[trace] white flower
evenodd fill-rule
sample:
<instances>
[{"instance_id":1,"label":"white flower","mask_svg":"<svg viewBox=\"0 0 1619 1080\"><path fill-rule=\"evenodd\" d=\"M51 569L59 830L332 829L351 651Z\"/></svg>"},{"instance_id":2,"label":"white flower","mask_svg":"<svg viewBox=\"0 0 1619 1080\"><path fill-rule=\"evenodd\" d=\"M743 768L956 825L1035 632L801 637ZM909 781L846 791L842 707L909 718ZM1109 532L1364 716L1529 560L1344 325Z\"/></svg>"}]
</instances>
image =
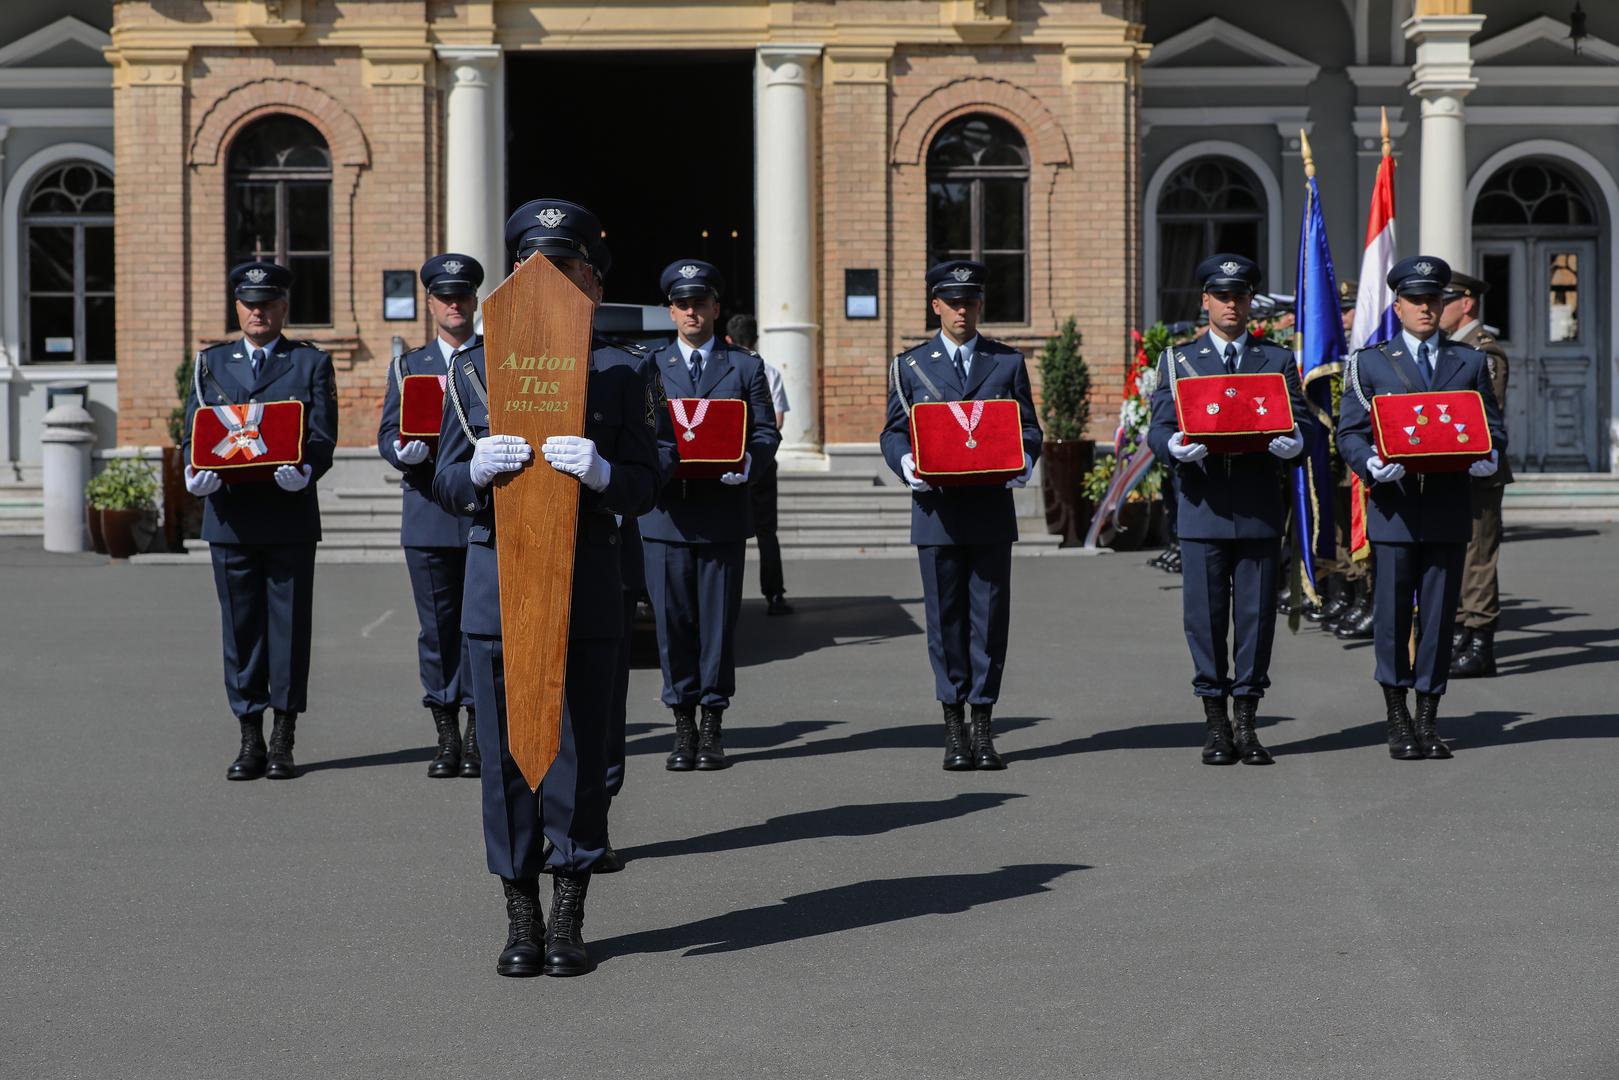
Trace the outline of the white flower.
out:
<instances>
[{"instance_id":1,"label":"white flower","mask_svg":"<svg viewBox=\"0 0 1619 1080\"><path fill-rule=\"evenodd\" d=\"M1128 399L1121 405L1121 425L1128 430L1136 431L1144 424L1147 415L1145 407L1138 399Z\"/></svg>"},{"instance_id":2,"label":"white flower","mask_svg":"<svg viewBox=\"0 0 1619 1080\"><path fill-rule=\"evenodd\" d=\"M1143 397L1150 397L1157 387L1160 378L1157 367L1142 368L1136 379L1137 392Z\"/></svg>"}]
</instances>

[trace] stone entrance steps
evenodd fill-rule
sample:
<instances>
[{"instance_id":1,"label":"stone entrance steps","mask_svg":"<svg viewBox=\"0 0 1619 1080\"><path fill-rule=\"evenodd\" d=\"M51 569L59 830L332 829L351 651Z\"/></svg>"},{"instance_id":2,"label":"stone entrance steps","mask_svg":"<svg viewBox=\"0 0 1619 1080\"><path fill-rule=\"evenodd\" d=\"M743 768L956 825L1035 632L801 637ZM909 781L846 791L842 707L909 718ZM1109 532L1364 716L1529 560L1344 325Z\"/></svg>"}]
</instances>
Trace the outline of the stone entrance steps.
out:
<instances>
[{"instance_id":1,"label":"stone entrance steps","mask_svg":"<svg viewBox=\"0 0 1619 1080\"><path fill-rule=\"evenodd\" d=\"M0 481L0 536L42 536L44 529L44 503L42 489L38 481Z\"/></svg>"},{"instance_id":2,"label":"stone entrance steps","mask_svg":"<svg viewBox=\"0 0 1619 1080\"><path fill-rule=\"evenodd\" d=\"M1619 473L1521 473L1505 488L1503 500L1503 517L1505 525L1619 522Z\"/></svg>"}]
</instances>

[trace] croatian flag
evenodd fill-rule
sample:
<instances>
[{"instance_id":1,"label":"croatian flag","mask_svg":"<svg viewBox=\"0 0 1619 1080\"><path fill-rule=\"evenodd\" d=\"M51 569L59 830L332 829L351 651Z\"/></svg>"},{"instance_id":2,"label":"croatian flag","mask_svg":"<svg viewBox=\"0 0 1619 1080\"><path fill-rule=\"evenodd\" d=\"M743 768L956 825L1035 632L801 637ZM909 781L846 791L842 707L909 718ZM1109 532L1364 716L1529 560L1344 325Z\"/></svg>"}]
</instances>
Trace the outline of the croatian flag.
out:
<instances>
[{"instance_id":1,"label":"croatian flag","mask_svg":"<svg viewBox=\"0 0 1619 1080\"><path fill-rule=\"evenodd\" d=\"M1376 177L1370 207L1366 244L1361 265L1355 314L1350 336L1350 352L1390 339L1399 332L1400 326L1394 310L1394 295L1387 283L1387 276L1396 260L1394 179L1394 162L1387 136L1385 115L1383 154ZM1350 537L1351 559L1360 560L1370 557L1370 545L1365 526L1366 490L1358 475L1352 476Z\"/></svg>"}]
</instances>

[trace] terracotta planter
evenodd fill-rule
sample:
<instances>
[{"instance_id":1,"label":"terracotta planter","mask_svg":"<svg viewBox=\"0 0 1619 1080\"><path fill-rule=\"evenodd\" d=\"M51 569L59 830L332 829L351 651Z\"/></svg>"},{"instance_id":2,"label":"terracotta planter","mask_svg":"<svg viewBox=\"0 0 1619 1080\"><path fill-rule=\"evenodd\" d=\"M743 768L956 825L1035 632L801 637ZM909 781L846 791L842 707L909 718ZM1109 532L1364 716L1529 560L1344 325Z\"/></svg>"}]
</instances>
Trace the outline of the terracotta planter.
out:
<instances>
[{"instance_id":1,"label":"terracotta planter","mask_svg":"<svg viewBox=\"0 0 1619 1080\"><path fill-rule=\"evenodd\" d=\"M102 529L101 510L86 504L86 522L93 551L98 554L107 554L108 552Z\"/></svg>"},{"instance_id":2,"label":"terracotta planter","mask_svg":"<svg viewBox=\"0 0 1619 1080\"><path fill-rule=\"evenodd\" d=\"M1082 491L1083 479L1094 463L1094 444L1088 439L1072 440L1048 440L1043 444L1041 460L1045 518L1048 532L1062 537L1061 547L1073 547L1082 545L1094 508Z\"/></svg>"},{"instance_id":3,"label":"terracotta planter","mask_svg":"<svg viewBox=\"0 0 1619 1080\"><path fill-rule=\"evenodd\" d=\"M119 510L105 509L100 511L101 527L106 546L106 553L114 559L124 559L148 549L156 529L156 514L147 510Z\"/></svg>"}]
</instances>

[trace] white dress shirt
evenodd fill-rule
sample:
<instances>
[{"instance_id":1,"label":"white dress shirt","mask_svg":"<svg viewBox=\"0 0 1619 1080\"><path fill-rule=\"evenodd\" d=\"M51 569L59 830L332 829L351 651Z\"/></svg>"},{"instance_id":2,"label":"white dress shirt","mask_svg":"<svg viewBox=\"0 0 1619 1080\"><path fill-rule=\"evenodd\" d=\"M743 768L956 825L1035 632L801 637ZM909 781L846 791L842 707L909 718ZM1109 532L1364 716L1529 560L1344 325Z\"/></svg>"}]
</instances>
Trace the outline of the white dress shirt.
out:
<instances>
[{"instance_id":1,"label":"white dress shirt","mask_svg":"<svg viewBox=\"0 0 1619 1080\"><path fill-rule=\"evenodd\" d=\"M1235 338L1228 341L1211 324L1208 328L1209 336L1220 359L1223 364L1226 349L1228 345L1236 347L1234 361L1237 369L1240 370L1241 360L1246 346L1247 332L1243 331Z\"/></svg>"},{"instance_id":2,"label":"white dress shirt","mask_svg":"<svg viewBox=\"0 0 1619 1080\"><path fill-rule=\"evenodd\" d=\"M947 356L953 358L959 356L961 367L965 377L970 378L978 337L977 333L968 341L958 346L941 332L939 338Z\"/></svg>"}]
</instances>

